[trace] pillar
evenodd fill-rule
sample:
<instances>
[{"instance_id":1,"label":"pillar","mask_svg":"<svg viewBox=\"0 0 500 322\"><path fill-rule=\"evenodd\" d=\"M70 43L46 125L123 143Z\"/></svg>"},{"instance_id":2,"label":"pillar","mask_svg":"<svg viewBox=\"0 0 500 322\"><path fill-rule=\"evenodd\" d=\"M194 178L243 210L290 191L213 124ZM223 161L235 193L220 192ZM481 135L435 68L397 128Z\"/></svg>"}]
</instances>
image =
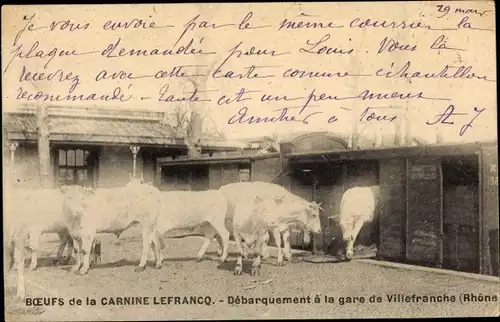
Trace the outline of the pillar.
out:
<instances>
[{"instance_id":1,"label":"pillar","mask_svg":"<svg viewBox=\"0 0 500 322\"><path fill-rule=\"evenodd\" d=\"M133 145L129 147L133 154L133 176L132 176L135 180L136 176L137 158L137 155L140 149L140 146Z\"/></svg>"},{"instance_id":2,"label":"pillar","mask_svg":"<svg viewBox=\"0 0 500 322\"><path fill-rule=\"evenodd\" d=\"M11 169L11 180L10 184L13 188L14 185L15 179L15 152L19 144L17 141L10 141L9 144L10 157Z\"/></svg>"}]
</instances>

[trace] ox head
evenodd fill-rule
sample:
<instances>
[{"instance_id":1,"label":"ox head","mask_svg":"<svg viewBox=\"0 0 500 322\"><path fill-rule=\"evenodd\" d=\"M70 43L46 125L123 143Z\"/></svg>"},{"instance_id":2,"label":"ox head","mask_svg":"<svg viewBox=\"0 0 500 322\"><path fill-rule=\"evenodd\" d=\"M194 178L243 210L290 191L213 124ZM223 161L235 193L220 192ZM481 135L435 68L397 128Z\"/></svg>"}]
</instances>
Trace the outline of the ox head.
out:
<instances>
[{"instance_id":1,"label":"ox head","mask_svg":"<svg viewBox=\"0 0 500 322\"><path fill-rule=\"evenodd\" d=\"M342 238L340 238L335 242L342 247L345 251L345 257L347 260L351 260L353 255L354 249L354 244L355 238L353 235L353 231L354 225L353 218L349 216L342 216L342 214L334 214L328 217L329 219L333 219L339 226L341 230L342 234Z\"/></svg>"},{"instance_id":2,"label":"ox head","mask_svg":"<svg viewBox=\"0 0 500 322\"><path fill-rule=\"evenodd\" d=\"M317 203L313 201L306 204L306 223L307 227L310 231L314 233L318 233L321 232L321 223L320 219L319 212L323 210L321 207L321 203Z\"/></svg>"},{"instance_id":3,"label":"ox head","mask_svg":"<svg viewBox=\"0 0 500 322\"><path fill-rule=\"evenodd\" d=\"M85 208L87 196L88 197L95 194L95 190L91 188L86 188L79 186L62 186L59 191L64 195L63 208L64 212L69 215L78 217L83 215Z\"/></svg>"}]
</instances>

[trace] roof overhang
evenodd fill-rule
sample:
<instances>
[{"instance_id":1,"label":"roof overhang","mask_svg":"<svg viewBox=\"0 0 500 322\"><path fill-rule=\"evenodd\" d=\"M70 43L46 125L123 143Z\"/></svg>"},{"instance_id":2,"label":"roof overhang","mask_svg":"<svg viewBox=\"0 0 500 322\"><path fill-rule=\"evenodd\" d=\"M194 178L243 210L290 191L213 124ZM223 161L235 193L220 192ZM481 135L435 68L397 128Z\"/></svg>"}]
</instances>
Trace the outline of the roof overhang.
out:
<instances>
[{"instance_id":1,"label":"roof overhang","mask_svg":"<svg viewBox=\"0 0 500 322\"><path fill-rule=\"evenodd\" d=\"M285 156L291 164L318 163L330 163L354 160L375 160L396 158L417 157L440 157L479 154L482 146L498 145L497 142L491 141L486 142L478 142L455 144L437 144L425 146L403 147L366 149L362 150L332 151L320 151L309 153L292 153Z\"/></svg>"}]
</instances>

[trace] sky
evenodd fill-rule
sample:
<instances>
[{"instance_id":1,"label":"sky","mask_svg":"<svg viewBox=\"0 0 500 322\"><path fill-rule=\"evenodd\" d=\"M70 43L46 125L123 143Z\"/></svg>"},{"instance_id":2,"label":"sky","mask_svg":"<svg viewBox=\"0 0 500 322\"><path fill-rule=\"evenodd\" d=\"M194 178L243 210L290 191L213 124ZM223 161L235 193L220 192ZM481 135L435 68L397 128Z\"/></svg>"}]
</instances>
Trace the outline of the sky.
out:
<instances>
[{"instance_id":1,"label":"sky","mask_svg":"<svg viewBox=\"0 0 500 322\"><path fill-rule=\"evenodd\" d=\"M488 2L467 3L484 14L455 14L453 5L448 12L438 12L434 3L396 3L184 4L156 5L52 6L2 7L2 108L8 111L24 103L37 104L42 101L26 101L29 94L33 98L38 91L63 97L72 89L71 95L111 95L119 89L127 101L50 102L51 105L104 107L172 111L180 97L197 96L199 100L191 105L202 110L231 138L237 138L307 131L330 131L349 134L355 125L369 133L394 131L394 120L406 117L415 135L432 141L439 130L446 142L458 142L496 139L497 117L494 7ZM448 65L449 75L461 68L472 78L417 78L376 76L379 70L396 72L406 66L409 74L439 73ZM289 120L294 116L296 121L247 124L250 116L276 119L285 110ZM182 52L199 51L207 54L151 55L154 48ZM198 95L193 95L194 87L185 75L203 75L194 78ZM434 124L439 119L436 115L451 111L455 114ZM427 25L432 28L402 28L413 23ZM148 55L126 55L131 49L145 51ZM235 76L244 74L253 67L254 78ZM307 28L303 26L322 22L324 28ZM310 72L328 77L297 77ZM51 80L42 79L34 72L54 76ZM387 25L400 26L396 28L380 28L383 21ZM236 99L242 88L245 94ZM241 26L254 27L240 31ZM295 77L288 77L296 70Z\"/></svg>"}]
</instances>

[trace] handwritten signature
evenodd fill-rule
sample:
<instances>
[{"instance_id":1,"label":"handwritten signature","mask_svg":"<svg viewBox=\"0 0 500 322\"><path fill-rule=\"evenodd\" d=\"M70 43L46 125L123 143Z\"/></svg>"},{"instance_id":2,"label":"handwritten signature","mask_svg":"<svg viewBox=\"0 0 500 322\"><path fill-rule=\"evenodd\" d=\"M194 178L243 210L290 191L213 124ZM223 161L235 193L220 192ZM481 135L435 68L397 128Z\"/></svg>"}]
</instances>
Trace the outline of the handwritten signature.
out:
<instances>
[{"instance_id":1,"label":"handwritten signature","mask_svg":"<svg viewBox=\"0 0 500 322\"><path fill-rule=\"evenodd\" d=\"M432 122L427 121L426 124L429 125L443 124L450 125L455 125L452 116L465 116L470 114L468 113L459 113L455 112L455 105L449 105L443 113L436 115L436 121ZM472 128L472 124L486 108L480 109L477 107L473 108L475 114L470 120L470 121L462 126L461 127L459 132L460 136L463 136L469 128Z\"/></svg>"}]
</instances>

